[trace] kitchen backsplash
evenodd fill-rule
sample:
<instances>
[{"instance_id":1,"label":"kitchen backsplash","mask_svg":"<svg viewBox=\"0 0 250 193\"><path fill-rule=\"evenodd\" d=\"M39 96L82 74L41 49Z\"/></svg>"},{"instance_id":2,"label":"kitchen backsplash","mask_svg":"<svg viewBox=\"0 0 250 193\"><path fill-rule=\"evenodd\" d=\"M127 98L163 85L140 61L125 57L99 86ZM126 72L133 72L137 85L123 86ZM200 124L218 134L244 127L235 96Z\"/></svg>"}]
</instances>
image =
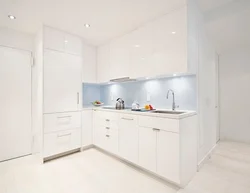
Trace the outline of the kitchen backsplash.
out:
<instances>
[{"instance_id":1,"label":"kitchen backsplash","mask_svg":"<svg viewBox=\"0 0 250 193\"><path fill-rule=\"evenodd\" d=\"M174 90L175 94L176 104L177 106L178 104L180 109L192 110L196 110L197 97L196 94L196 76L192 75L193 76L172 77L150 80L132 82L122 83L118 83L105 85L101 85L83 84L83 105L88 106L92 101L97 100L101 100L106 105L110 106L114 106L117 98L121 98L124 100L127 107L131 107L132 103L135 101L139 102L142 108L146 104L152 104L156 108L171 108L172 102L172 95L171 93L169 99L166 99L167 91L170 89Z\"/></svg>"}]
</instances>

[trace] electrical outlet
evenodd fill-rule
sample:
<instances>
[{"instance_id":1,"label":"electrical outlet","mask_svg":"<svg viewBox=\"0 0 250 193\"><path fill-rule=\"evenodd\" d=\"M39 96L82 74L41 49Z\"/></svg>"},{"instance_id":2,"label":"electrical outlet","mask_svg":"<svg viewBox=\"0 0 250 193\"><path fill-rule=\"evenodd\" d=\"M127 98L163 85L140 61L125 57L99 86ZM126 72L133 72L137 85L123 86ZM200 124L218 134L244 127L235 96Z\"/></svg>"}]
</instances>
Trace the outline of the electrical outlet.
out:
<instances>
[{"instance_id":1,"label":"electrical outlet","mask_svg":"<svg viewBox=\"0 0 250 193\"><path fill-rule=\"evenodd\" d=\"M150 92L147 92L147 101L148 103L151 99Z\"/></svg>"}]
</instances>

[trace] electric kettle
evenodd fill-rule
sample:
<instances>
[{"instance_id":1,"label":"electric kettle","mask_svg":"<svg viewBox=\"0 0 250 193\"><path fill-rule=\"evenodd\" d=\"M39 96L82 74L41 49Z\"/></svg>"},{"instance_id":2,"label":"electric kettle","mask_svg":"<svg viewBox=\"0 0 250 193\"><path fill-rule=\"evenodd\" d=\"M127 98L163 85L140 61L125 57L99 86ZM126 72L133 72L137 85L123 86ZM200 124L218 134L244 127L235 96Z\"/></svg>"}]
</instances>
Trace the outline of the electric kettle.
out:
<instances>
[{"instance_id":1,"label":"electric kettle","mask_svg":"<svg viewBox=\"0 0 250 193\"><path fill-rule=\"evenodd\" d=\"M120 98L119 98L115 101L117 101L116 104L116 109L124 109L125 108L124 101Z\"/></svg>"}]
</instances>

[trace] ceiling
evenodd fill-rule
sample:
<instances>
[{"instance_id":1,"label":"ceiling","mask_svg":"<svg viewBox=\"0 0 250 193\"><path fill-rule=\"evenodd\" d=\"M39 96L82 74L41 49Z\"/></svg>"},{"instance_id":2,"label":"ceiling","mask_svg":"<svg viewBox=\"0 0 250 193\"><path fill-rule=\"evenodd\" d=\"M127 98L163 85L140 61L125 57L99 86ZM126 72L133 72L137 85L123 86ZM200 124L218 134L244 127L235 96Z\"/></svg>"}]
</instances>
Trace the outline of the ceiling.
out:
<instances>
[{"instance_id":1,"label":"ceiling","mask_svg":"<svg viewBox=\"0 0 250 193\"><path fill-rule=\"evenodd\" d=\"M187 0L0 0L0 27L7 27L31 34L35 34L43 23L50 26L63 30L82 37L89 43L95 45L100 45L114 38L130 32L139 26L147 22L168 12L184 5ZM220 53L232 48L239 47L250 46L250 0L197 0L199 6L204 13L207 32L210 38L215 44L217 52ZM11 20L7 17L10 13L14 15L18 18L15 20ZM92 28L85 28L84 23L89 23Z\"/></svg>"},{"instance_id":2,"label":"ceiling","mask_svg":"<svg viewBox=\"0 0 250 193\"><path fill-rule=\"evenodd\" d=\"M234 49L248 47L250 46L250 0L197 0L198 3L201 9L204 13L206 25L206 30L209 37L213 41L217 51L220 54L230 51Z\"/></svg>"},{"instance_id":3,"label":"ceiling","mask_svg":"<svg viewBox=\"0 0 250 193\"><path fill-rule=\"evenodd\" d=\"M181 6L185 5L186 0L0 0L0 27L6 27L33 34L37 32L42 23L63 30L67 31L73 34L78 35L86 39L88 43L95 45L100 45L111 39L122 35L149 21ZM7 16L10 14L16 16L17 20L10 20ZM85 28L84 23L89 23L92 28Z\"/></svg>"}]
</instances>

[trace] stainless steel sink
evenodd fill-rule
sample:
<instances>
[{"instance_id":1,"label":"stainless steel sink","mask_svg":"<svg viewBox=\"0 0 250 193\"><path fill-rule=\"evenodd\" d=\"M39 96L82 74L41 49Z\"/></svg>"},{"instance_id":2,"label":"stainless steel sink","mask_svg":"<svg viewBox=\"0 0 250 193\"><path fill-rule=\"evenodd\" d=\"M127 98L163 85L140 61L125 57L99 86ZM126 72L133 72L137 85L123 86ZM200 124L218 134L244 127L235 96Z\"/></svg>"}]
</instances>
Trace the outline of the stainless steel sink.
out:
<instances>
[{"instance_id":1,"label":"stainless steel sink","mask_svg":"<svg viewBox=\"0 0 250 193\"><path fill-rule=\"evenodd\" d=\"M182 114L187 112L179 111L171 111L161 110L157 110L155 111L151 111L151 113L155 113L168 114Z\"/></svg>"}]
</instances>

